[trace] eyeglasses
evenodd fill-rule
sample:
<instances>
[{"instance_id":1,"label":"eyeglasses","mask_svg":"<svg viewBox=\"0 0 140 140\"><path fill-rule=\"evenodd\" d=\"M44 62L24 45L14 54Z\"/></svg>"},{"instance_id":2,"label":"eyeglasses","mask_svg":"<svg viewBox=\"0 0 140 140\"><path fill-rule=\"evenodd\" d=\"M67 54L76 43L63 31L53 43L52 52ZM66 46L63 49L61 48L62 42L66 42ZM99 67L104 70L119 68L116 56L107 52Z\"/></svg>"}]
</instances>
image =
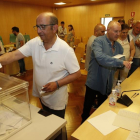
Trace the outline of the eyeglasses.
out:
<instances>
[{"instance_id":1,"label":"eyeglasses","mask_svg":"<svg viewBox=\"0 0 140 140\"><path fill-rule=\"evenodd\" d=\"M44 29L48 26L56 25L54 24L49 24L45 25L37 25L32 27L37 31L38 27L40 30L46 30Z\"/></svg>"}]
</instances>

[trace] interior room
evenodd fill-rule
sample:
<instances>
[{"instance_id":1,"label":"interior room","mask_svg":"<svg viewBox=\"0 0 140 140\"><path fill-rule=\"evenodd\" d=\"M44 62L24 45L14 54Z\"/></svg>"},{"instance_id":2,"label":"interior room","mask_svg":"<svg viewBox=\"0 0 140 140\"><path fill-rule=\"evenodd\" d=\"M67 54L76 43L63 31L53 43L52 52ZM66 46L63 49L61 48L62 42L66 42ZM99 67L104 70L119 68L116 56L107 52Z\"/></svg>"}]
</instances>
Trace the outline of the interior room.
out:
<instances>
[{"instance_id":1,"label":"interior room","mask_svg":"<svg viewBox=\"0 0 140 140\"><path fill-rule=\"evenodd\" d=\"M65 21L65 27L68 32L68 25L73 25L75 34L74 50L80 66L81 77L72 82L69 83L67 87L68 95L68 105L67 103L65 114L67 137L68 140L74 139L78 139L88 140L92 137L86 137L88 133L93 133L97 131L92 132L91 128L89 128L89 132L88 131L87 122L83 124L81 129L77 129L81 126L83 107L85 98L86 87L85 85L87 78L87 70L85 70L86 47L89 37L93 35L94 31L94 27L98 24L100 24L102 19L109 18L112 20L117 21L120 19L124 19L126 24L130 24L130 19L140 20L140 11L139 13L140 5L140 0L66 0L62 1L56 0L19 0L1 0L0 3L0 37L2 37L2 41L4 48L7 53L15 50L14 42L10 41L10 34L12 34L12 27L19 27L20 31L24 36L29 35L30 38L25 41L27 42L39 35L36 32L32 26L36 26L36 19L39 14L45 12L52 12L57 16L58 20L58 26L61 26L61 21ZM5 65L1 71L3 73L29 82L28 93L29 99L29 103L39 108L42 108L39 98L32 96L33 86L33 67L32 57L28 57L24 58L26 70L26 73L23 75L18 77L16 76L20 70L19 66L18 61L13 62L10 64ZM138 71L132 78L139 82L135 88L129 89L126 83L122 83L122 89L127 90L131 90L138 89L140 85L138 75L139 75ZM110 140L113 136L115 131L108 135L102 135L99 131L94 135L100 140L106 139ZM114 134L118 135L116 140L120 139L122 132L125 140L131 131L123 130L120 135L117 129L117 133ZM112 109L108 108L103 111L96 112L96 108L92 107L90 114L95 113L93 116L96 116L104 112ZM117 114L119 109L126 108L122 106L117 107L116 112ZM66 4L60 5L54 4L59 2L63 2ZM137 100L134 106L138 105L139 107L140 105ZM75 48L81 45L80 50ZM140 113L140 110L136 110L135 113ZM129 80L126 82L133 82L133 80ZM130 109L135 110L135 106ZM80 134L85 131L85 135ZM87 129L87 130L84 130L84 125ZM94 127L92 125L89 126L89 127ZM8 140L13 140L9 138L8 138ZM65 36L65 41L67 41ZM132 93L129 95L132 96ZM106 27L107 30L107 24Z\"/></svg>"}]
</instances>

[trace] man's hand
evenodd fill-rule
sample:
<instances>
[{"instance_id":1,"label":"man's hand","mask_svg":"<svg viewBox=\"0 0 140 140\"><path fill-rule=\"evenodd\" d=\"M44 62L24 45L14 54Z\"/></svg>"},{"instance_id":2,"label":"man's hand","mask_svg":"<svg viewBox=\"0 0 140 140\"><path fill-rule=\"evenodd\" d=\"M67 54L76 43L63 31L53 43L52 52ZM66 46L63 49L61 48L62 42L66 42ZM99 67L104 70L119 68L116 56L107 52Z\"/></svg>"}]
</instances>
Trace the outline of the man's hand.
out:
<instances>
[{"instance_id":1,"label":"man's hand","mask_svg":"<svg viewBox=\"0 0 140 140\"><path fill-rule=\"evenodd\" d=\"M123 66L124 64L126 68L130 69L131 67L131 63L128 61L123 61Z\"/></svg>"},{"instance_id":2,"label":"man's hand","mask_svg":"<svg viewBox=\"0 0 140 140\"><path fill-rule=\"evenodd\" d=\"M46 91L46 93L54 91L57 89L57 85L56 82L51 82L49 83L42 87L45 87L41 90L43 91Z\"/></svg>"}]
</instances>

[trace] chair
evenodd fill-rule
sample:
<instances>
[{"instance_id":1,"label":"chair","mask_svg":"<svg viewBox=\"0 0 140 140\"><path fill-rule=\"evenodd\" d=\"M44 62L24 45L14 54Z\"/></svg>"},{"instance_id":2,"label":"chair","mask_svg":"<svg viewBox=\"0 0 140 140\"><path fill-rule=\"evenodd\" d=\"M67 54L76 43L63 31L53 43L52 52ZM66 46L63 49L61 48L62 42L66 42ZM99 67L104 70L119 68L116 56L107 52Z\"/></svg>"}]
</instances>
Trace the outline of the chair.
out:
<instances>
[{"instance_id":1,"label":"chair","mask_svg":"<svg viewBox=\"0 0 140 140\"><path fill-rule=\"evenodd\" d=\"M14 34L10 34L10 43L15 43L16 41L16 36Z\"/></svg>"},{"instance_id":2,"label":"chair","mask_svg":"<svg viewBox=\"0 0 140 140\"><path fill-rule=\"evenodd\" d=\"M80 39L79 38L75 38L74 43L75 46L77 47L80 42Z\"/></svg>"},{"instance_id":3,"label":"chair","mask_svg":"<svg viewBox=\"0 0 140 140\"><path fill-rule=\"evenodd\" d=\"M85 43L81 42L78 44L78 47L84 48L84 52L85 50L85 45L86 47Z\"/></svg>"},{"instance_id":4,"label":"chair","mask_svg":"<svg viewBox=\"0 0 140 140\"><path fill-rule=\"evenodd\" d=\"M81 53L83 51L81 50L82 48L79 48L77 47L76 49L78 50L76 51L75 55L76 55L78 62L79 63L79 66L81 62L81 59L83 55L82 54L84 53ZM88 72L86 71L86 69L80 69L81 75L83 75L86 76ZM79 49L80 49L80 52ZM80 53L81 53L81 54Z\"/></svg>"},{"instance_id":5,"label":"chair","mask_svg":"<svg viewBox=\"0 0 140 140\"><path fill-rule=\"evenodd\" d=\"M82 37L82 42L85 44L87 44L89 37Z\"/></svg>"},{"instance_id":6,"label":"chair","mask_svg":"<svg viewBox=\"0 0 140 140\"><path fill-rule=\"evenodd\" d=\"M85 52L85 51L84 47L80 47L79 44L77 48L76 46L75 52L77 55L77 53L81 55L81 59L82 58Z\"/></svg>"},{"instance_id":7,"label":"chair","mask_svg":"<svg viewBox=\"0 0 140 140\"><path fill-rule=\"evenodd\" d=\"M4 45L3 41L1 36L0 35L0 39L3 45Z\"/></svg>"},{"instance_id":8,"label":"chair","mask_svg":"<svg viewBox=\"0 0 140 140\"><path fill-rule=\"evenodd\" d=\"M30 39L30 35L26 35L25 33L24 37L25 39L25 43L29 41Z\"/></svg>"}]
</instances>

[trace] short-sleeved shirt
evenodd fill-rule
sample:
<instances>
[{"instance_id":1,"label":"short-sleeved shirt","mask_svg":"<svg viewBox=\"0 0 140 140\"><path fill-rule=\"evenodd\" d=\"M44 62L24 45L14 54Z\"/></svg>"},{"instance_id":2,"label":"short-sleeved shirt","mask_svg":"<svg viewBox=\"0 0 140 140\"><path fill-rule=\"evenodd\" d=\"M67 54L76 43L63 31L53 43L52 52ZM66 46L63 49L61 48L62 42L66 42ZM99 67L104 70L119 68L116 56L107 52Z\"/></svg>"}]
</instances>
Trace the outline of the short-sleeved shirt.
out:
<instances>
[{"instance_id":1,"label":"short-sleeved shirt","mask_svg":"<svg viewBox=\"0 0 140 140\"><path fill-rule=\"evenodd\" d=\"M20 41L24 41L23 42L25 45L25 40L24 36L20 33L16 36L16 47L17 49L21 47Z\"/></svg>"},{"instance_id":2,"label":"short-sleeved shirt","mask_svg":"<svg viewBox=\"0 0 140 140\"><path fill-rule=\"evenodd\" d=\"M121 44L116 41L114 42L114 46L113 46L115 50L113 54L112 50L112 46L111 42L107 37L105 34L104 36L97 37L94 41L91 48L92 48L91 59L89 65L88 73L87 78L86 85L90 88L94 90L98 91L102 94L105 95L111 92L112 87L113 83L113 79L114 75L115 72L117 67L123 67L123 60L117 59L112 57L118 54L123 54L123 49L121 45Z\"/></svg>"},{"instance_id":3,"label":"short-sleeved shirt","mask_svg":"<svg viewBox=\"0 0 140 140\"><path fill-rule=\"evenodd\" d=\"M85 67L88 72L89 65L91 54L92 51L91 46L93 42L96 37L97 36L92 35L89 39L87 43L86 52L86 54Z\"/></svg>"},{"instance_id":4,"label":"short-sleeved shirt","mask_svg":"<svg viewBox=\"0 0 140 140\"><path fill-rule=\"evenodd\" d=\"M68 29L64 28L64 31L61 25L60 27L59 25L58 30L58 35L62 37L63 37L67 34L67 30Z\"/></svg>"},{"instance_id":5,"label":"short-sleeved shirt","mask_svg":"<svg viewBox=\"0 0 140 140\"><path fill-rule=\"evenodd\" d=\"M135 35L134 37L133 30L132 28L129 32L129 33L133 38L134 43L135 47L135 53L134 58L140 58L140 48L136 46L135 41L139 39L140 39L140 35L139 33L136 37Z\"/></svg>"},{"instance_id":6,"label":"short-sleeved shirt","mask_svg":"<svg viewBox=\"0 0 140 140\"><path fill-rule=\"evenodd\" d=\"M128 60L129 60L130 56L130 43L129 44L128 38L124 39L123 41L119 39L117 40L122 46L124 50L123 54L125 55L125 59ZM131 42L133 39L131 35L129 35L130 41Z\"/></svg>"},{"instance_id":7,"label":"short-sleeved shirt","mask_svg":"<svg viewBox=\"0 0 140 140\"><path fill-rule=\"evenodd\" d=\"M76 72L80 69L77 59L73 50L66 42L62 40L58 37L53 45L50 49L46 50L43 44L43 43L39 37L37 37L27 42L23 47L19 48L19 50L24 56L29 57L27 56L32 56L33 62L33 95L42 99L43 104L52 109L59 110L60 110L64 109L67 103L68 97L67 89L67 85L65 85L56 90L57 91L52 92L48 95L44 96L40 96L40 92L42 87L48 83L57 81L64 78L65 77Z\"/></svg>"}]
</instances>

